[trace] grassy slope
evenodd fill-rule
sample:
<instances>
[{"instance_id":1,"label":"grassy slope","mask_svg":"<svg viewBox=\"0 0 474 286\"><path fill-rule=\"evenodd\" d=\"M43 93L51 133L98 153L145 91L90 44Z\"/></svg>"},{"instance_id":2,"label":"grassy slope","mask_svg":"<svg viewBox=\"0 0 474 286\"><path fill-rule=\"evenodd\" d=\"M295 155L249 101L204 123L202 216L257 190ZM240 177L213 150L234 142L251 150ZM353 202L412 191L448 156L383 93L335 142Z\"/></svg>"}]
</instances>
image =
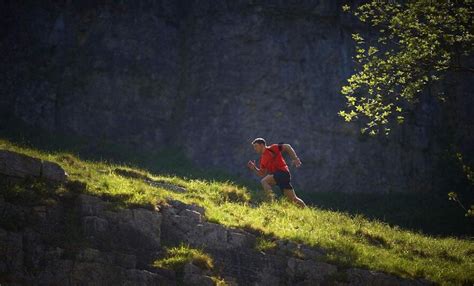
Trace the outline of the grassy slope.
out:
<instances>
[{"instance_id":1,"label":"grassy slope","mask_svg":"<svg viewBox=\"0 0 474 286\"><path fill-rule=\"evenodd\" d=\"M211 181L149 173L145 170L103 162L81 160L76 156L66 153L54 153L44 152L15 145L8 140L0 140L0 148L19 152L43 159L57 162L68 172L71 180L78 180L87 184L86 193L108 198L117 202L118 206L127 207L139 206L152 207L158 202L171 198L197 203L205 207L208 219L225 225L256 229L270 236L281 239L287 239L328 249L328 261L341 265L379 270L405 277L421 277L447 285L474 284L474 241L451 237L439 238L397 228L376 220L369 220L360 215L352 216L346 213L326 210L313 207L302 210L290 204L285 200L279 200L274 203L262 203L257 206L249 204L250 197L255 195L252 191L229 181ZM152 186L140 179L121 176L113 171L117 168L132 170L154 180L184 187L188 191L181 193L165 188Z\"/></svg>"}]
</instances>

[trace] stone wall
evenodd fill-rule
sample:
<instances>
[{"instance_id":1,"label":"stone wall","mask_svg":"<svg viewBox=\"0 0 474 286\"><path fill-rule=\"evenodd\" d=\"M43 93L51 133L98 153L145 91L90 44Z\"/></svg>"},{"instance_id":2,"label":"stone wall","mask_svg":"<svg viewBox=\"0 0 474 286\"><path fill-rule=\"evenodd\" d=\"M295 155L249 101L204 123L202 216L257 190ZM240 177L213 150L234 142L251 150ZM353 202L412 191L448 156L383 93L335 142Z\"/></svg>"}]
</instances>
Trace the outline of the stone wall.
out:
<instances>
[{"instance_id":1,"label":"stone wall","mask_svg":"<svg viewBox=\"0 0 474 286\"><path fill-rule=\"evenodd\" d=\"M254 137L265 137L269 143L288 142L295 148L303 163L302 169L292 169L297 189L309 192L429 192L438 190L451 174L445 174L442 156L452 141L470 158L474 158L473 120L470 114L472 87L468 85L469 75L455 74L437 89L445 91L453 104L443 107L430 96L431 89L422 94L425 99L407 115L407 124L394 130L388 139L368 139L359 134L360 123L347 123L336 114L345 105L345 98L339 92L347 77L352 73L354 49L350 34L363 29L355 19L341 13L342 1L234 1L163 1L96 1L2 1L2 22L0 48L2 56L0 111L2 118L19 118L34 126L89 137L93 140L105 139L145 150L182 146L187 155L203 167L216 167L247 178L252 176L244 166L248 159L257 159L249 143ZM353 7L361 1L348 1Z\"/></svg>"},{"instance_id":2,"label":"stone wall","mask_svg":"<svg viewBox=\"0 0 474 286\"><path fill-rule=\"evenodd\" d=\"M7 202L0 196L0 209L3 219L16 220L22 223L13 229L2 223L0 227L0 283L11 285L176 285L178 277L175 271L151 267L153 261L165 255L160 240L173 238L172 243L176 244L183 243L202 248L213 258L217 274L231 285L382 285L431 285L428 281L403 279L383 273L359 269L342 269L320 260L325 251L286 241L278 241L278 248L266 253L255 250L255 235L239 229L229 229L214 223L206 222L204 216L192 205L185 205L176 201L161 212L143 209L109 210L110 204L95 197L80 195L73 199L58 200L54 206L36 205L31 207ZM214 285L209 275L213 274L194 265L186 265L184 269L184 285ZM302 254L297 257L291 255L297 250ZM72 243L68 235L76 235ZM77 231L70 233L74 223Z\"/></svg>"}]
</instances>

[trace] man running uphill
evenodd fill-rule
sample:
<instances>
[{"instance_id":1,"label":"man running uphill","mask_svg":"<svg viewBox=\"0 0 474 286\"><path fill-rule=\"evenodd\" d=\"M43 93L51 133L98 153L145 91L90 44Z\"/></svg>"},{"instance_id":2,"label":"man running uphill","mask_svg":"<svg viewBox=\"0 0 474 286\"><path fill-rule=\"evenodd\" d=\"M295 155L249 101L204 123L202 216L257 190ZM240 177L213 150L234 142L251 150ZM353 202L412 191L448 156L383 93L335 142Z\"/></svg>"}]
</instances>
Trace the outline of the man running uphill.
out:
<instances>
[{"instance_id":1,"label":"man running uphill","mask_svg":"<svg viewBox=\"0 0 474 286\"><path fill-rule=\"evenodd\" d=\"M291 156L293 164L297 167L301 167L301 162L292 147L288 144L273 144L267 147L265 140L262 138L256 138L252 143L254 150L259 154L261 154L260 163L260 168L257 168L255 161L249 161L247 165L249 169L255 172L259 176L264 178L261 181L264 191L269 197L272 193L272 185L278 185L288 199L299 206L303 208L307 205L299 198L297 197L291 184L291 175L287 164L282 155L282 151L286 152Z\"/></svg>"}]
</instances>

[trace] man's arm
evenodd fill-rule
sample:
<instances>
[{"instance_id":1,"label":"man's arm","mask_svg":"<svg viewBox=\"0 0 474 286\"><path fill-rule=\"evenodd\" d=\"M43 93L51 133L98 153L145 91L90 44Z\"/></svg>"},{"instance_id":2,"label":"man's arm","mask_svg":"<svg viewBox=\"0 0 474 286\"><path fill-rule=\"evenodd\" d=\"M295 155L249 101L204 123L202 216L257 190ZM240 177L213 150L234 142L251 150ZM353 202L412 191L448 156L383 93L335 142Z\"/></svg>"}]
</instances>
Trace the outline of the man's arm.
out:
<instances>
[{"instance_id":1,"label":"man's arm","mask_svg":"<svg viewBox=\"0 0 474 286\"><path fill-rule=\"evenodd\" d=\"M249 161L247 165L248 165L249 169L251 169L257 176L262 177L266 175L267 173L266 169L264 169L260 168L260 169L256 166L255 161Z\"/></svg>"},{"instance_id":2,"label":"man's arm","mask_svg":"<svg viewBox=\"0 0 474 286\"><path fill-rule=\"evenodd\" d=\"M257 175L257 176L262 177L266 175L267 173L266 169L260 169L256 167L254 171Z\"/></svg>"},{"instance_id":3,"label":"man's arm","mask_svg":"<svg viewBox=\"0 0 474 286\"><path fill-rule=\"evenodd\" d=\"M282 150L288 153L290 156L292 160L294 165L297 167L298 167L301 165L301 161L300 160L296 154L296 153L290 144L282 144Z\"/></svg>"}]
</instances>

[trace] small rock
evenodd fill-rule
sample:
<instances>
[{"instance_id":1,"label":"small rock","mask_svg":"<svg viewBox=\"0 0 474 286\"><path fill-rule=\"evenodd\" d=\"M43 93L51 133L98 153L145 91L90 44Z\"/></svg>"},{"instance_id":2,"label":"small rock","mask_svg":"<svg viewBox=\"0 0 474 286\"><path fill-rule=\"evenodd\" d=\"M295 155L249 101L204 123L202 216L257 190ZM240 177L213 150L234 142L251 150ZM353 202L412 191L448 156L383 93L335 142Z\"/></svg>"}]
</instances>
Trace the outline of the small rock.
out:
<instances>
[{"instance_id":1,"label":"small rock","mask_svg":"<svg viewBox=\"0 0 474 286\"><path fill-rule=\"evenodd\" d=\"M184 209L188 207L189 206L184 203L178 200L170 200L169 199L168 204L177 209L180 210Z\"/></svg>"},{"instance_id":2,"label":"small rock","mask_svg":"<svg viewBox=\"0 0 474 286\"><path fill-rule=\"evenodd\" d=\"M328 263L311 261L312 260L303 260L295 258L289 258L286 271L289 276L296 280L304 280L319 281L323 281L327 275L337 272L337 267Z\"/></svg>"},{"instance_id":3,"label":"small rock","mask_svg":"<svg viewBox=\"0 0 474 286\"><path fill-rule=\"evenodd\" d=\"M41 172L42 164L40 159L35 158L22 154L10 151L4 150L0 150L0 173L9 176L18 177L22 178L30 176L36 177L40 177Z\"/></svg>"},{"instance_id":4,"label":"small rock","mask_svg":"<svg viewBox=\"0 0 474 286\"><path fill-rule=\"evenodd\" d=\"M176 230L171 229L171 231L178 231L182 233L183 234L185 234L189 232L196 227L197 223L196 224L195 220L189 218L189 217L177 215L173 215L167 217L171 223L171 224L175 229Z\"/></svg>"},{"instance_id":5,"label":"small rock","mask_svg":"<svg viewBox=\"0 0 474 286\"><path fill-rule=\"evenodd\" d=\"M325 257L325 253L321 250L318 250L310 248L306 246L302 245L300 248L300 251L303 256L305 259L320 260Z\"/></svg>"},{"instance_id":6,"label":"small rock","mask_svg":"<svg viewBox=\"0 0 474 286\"><path fill-rule=\"evenodd\" d=\"M256 238L252 234L236 231L228 231L228 238L229 248L240 247L246 247L250 248L255 244Z\"/></svg>"},{"instance_id":7,"label":"small rock","mask_svg":"<svg viewBox=\"0 0 474 286\"><path fill-rule=\"evenodd\" d=\"M190 205L188 205L188 209L195 211L201 214L202 218L203 217L205 216L205 211L204 207L198 206L200 205L192 204Z\"/></svg>"},{"instance_id":8,"label":"small rock","mask_svg":"<svg viewBox=\"0 0 474 286\"><path fill-rule=\"evenodd\" d=\"M66 181L68 175L61 166L56 163L48 161L43 161L39 159L19 153L5 150L0 150L0 174L9 176L22 178L29 177L42 177L48 180L62 182Z\"/></svg>"},{"instance_id":9,"label":"small rock","mask_svg":"<svg viewBox=\"0 0 474 286\"><path fill-rule=\"evenodd\" d=\"M217 248L227 248L227 229L221 225L213 223L206 223L204 224L203 225L203 235L199 240L200 244L203 245L212 245L216 247Z\"/></svg>"},{"instance_id":10,"label":"small rock","mask_svg":"<svg viewBox=\"0 0 474 286\"><path fill-rule=\"evenodd\" d=\"M202 222L201 214L199 212L192 210L188 209L184 209L184 210L180 212L180 216L181 215L190 219L191 221L191 223L197 224Z\"/></svg>"},{"instance_id":11,"label":"small rock","mask_svg":"<svg viewBox=\"0 0 474 286\"><path fill-rule=\"evenodd\" d=\"M64 171L65 170L56 163L47 161L43 161L42 164L41 177L45 178L46 179L61 182L63 182L67 180L68 174Z\"/></svg>"}]
</instances>

